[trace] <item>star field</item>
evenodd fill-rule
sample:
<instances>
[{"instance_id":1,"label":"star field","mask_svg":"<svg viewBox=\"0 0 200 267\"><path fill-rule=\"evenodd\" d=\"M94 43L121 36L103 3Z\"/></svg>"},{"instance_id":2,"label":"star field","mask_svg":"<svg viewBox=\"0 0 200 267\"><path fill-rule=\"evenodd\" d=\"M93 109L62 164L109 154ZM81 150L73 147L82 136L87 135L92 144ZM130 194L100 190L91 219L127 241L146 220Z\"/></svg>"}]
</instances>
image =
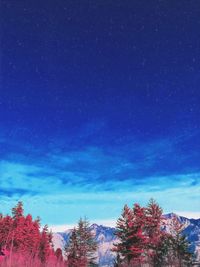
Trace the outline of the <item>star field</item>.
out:
<instances>
[{"instance_id":1,"label":"star field","mask_svg":"<svg viewBox=\"0 0 200 267\"><path fill-rule=\"evenodd\" d=\"M150 197L156 198L166 212L174 211L199 214L200 172L200 87L200 4L198 0L185 1L131 1L127 0L105 1L41 1L1 1L1 6L0 126L0 196L5 212L19 199L24 200L27 211L40 215L48 224L63 224L66 220L60 215L68 211L68 223L74 223L82 214L93 220L106 220L115 219L126 202L131 203L135 202L146 203ZM48 210L49 206L56 211L56 215ZM38 201L43 204L38 208Z\"/></svg>"}]
</instances>

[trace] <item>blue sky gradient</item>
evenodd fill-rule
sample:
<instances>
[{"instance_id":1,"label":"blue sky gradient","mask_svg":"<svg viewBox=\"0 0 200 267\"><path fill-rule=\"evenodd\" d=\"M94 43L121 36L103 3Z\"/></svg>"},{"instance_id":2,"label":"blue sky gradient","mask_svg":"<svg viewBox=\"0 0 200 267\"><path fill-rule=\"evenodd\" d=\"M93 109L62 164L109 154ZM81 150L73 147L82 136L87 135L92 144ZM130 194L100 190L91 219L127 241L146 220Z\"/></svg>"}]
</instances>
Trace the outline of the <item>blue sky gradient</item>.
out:
<instances>
[{"instance_id":1,"label":"blue sky gradient","mask_svg":"<svg viewBox=\"0 0 200 267\"><path fill-rule=\"evenodd\" d=\"M87 146L80 149L64 150L59 144L45 151L21 144L10 144L6 138L1 138L1 145L11 149L1 157L0 169L1 181L0 180L2 211L8 213L8 207L12 207L18 200L22 200L25 205L26 211L41 216L44 222L51 225L72 224L76 222L80 216L87 216L94 221L115 220L119 215L124 204L138 202L145 205L151 197L155 198L167 213L172 211L195 216L199 216L199 194L200 188L199 151L186 149L186 153L182 153L183 147L190 147L190 143L199 137L199 132L184 135L142 143L130 138L126 141L112 146ZM98 135L98 129L92 128L92 132ZM22 152L14 152L16 147Z\"/></svg>"},{"instance_id":2,"label":"blue sky gradient","mask_svg":"<svg viewBox=\"0 0 200 267\"><path fill-rule=\"evenodd\" d=\"M118 218L125 203L131 205L135 202L145 205L151 197L155 198L166 212L176 212L192 217L200 217L200 62L199 51L200 5L199 1L140 1L88 1L43 1L38 1L2 1L2 10L0 72L0 210L5 213L20 200L24 201L25 211L42 218L42 222L51 225L73 224L82 216L87 216L91 221L111 223Z\"/></svg>"}]
</instances>

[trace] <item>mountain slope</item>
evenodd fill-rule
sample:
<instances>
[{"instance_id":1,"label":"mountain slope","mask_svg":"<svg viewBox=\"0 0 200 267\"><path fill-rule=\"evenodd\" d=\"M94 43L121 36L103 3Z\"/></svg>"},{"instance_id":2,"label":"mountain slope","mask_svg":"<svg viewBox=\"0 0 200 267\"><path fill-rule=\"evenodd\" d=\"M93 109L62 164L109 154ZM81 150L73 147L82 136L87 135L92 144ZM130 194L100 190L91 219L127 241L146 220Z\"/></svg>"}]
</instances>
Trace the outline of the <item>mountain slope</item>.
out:
<instances>
[{"instance_id":1,"label":"mountain slope","mask_svg":"<svg viewBox=\"0 0 200 267\"><path fill-rule=\"evenodd\" d=\"M187 239L191 245L190 244L191 251L195 253L198 260L199 262L200 260L200 219L189 219L185 217L176 215L177 214L172 213L165 215L166 221L167 219L167 223L169 226L172 219L174 215L183 226L182 234L186 236L187 238Z\"/></svg>"},{"instance_id":2,"label":"mountain slope","mask_svg":"<svg viewBox=\"0 0 200 267\"><path fill-rule=\"evenodd\" d=\"M111 251L113 244L117 242L117 239L114 234L115 228L108 227L100 225L94 224L90 226L91 232L93 232L96 240L98 244L97 259L100 266L105 267L109 267L113 266L113 263L115 258L115 254ZM174 215L182 225L183 223L183 234L187 235L188 240L191 244L191 249L196 255L198 260L200 261L200 219L190 219L171 213L164 215L166 224L165 229L166 231L170 231L170 223ZM53 233L53 243L55 249L60 248L63 250L65 245L68 241L72 230L67 230L66 232L58 233Z\"/></svg>"}]
</instances>

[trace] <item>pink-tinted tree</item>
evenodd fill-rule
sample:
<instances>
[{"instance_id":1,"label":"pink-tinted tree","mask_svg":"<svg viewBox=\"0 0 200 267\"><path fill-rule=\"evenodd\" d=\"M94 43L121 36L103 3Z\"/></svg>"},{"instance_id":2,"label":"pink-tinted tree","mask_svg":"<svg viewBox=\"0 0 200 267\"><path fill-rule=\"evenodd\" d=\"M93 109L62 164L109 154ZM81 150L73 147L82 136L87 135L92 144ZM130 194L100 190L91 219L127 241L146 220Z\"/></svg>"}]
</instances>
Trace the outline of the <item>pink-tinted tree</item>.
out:
<instances>
[{"instance_id":1,"label":"pink-tinted tree","mask_svg":"<svg viewBox=\"0 0 200 267\"><path fill-rule=\"evenodd\" d=\"M148 261L152 263L152 265L157 267L162 266L165 255L166 249L168 242L169 235L162 231L162 224L163 220L162 210L160 206L152 199L151 199L148 204L148 205L145 209L145 232L147 236L147 241L146 245Z\"/></svg>"},{"instance_id":2,"label":"pink-tinted tree","mask_svg":"<svg viewBox=\"0 0 200 267\"><path fill-rule=\"evenodd\" d=\"M55 252L55 256L56 256L58 262L62 262L63 260L62 250L59 248L57 248Z\"/></svg>"},{"instance_id":3,"label":"pink-tinted tree","mask_svg":"<svg viewBox=\"0 0 200 267\"><path fill-rule=\"evenodd\" d=\"M174 233L168 233L164 230L162 210L160 206L153 200L150 201L147 207L141 207L136 203L131 210L126 204L120 217L117 222L117 228L116 235L119 240L115 245L114 251L117 252L117 259L114 266L121 267L142 266L142 264L148 264L149 266L158 267L168 266L172 264L171 266L178 266L182 267L191 262L191 255L188 251L188 244L184 237L181 234L182 228L177 222L172 220L173 224L172 228Z\"/></svg>"},{"instance_id":4,"label":"pink-tinted tree","mask_svg":"<svg viewBox=\"0 0 200 267\"><path fill-rule=\"evenodd\" d=\"M119 239L119 241L115 246L114 250L120 255L123 260L123 263L129 266L139 266L144 261L145 257L145 252L146 236L143 230L145 225L145 217L144 208L139 206L141 205L135 204L133 209L130 209L126 204L123 210L121 217L117 220L117 229L116 234Z\"/></svg>"},{"instance_id":5,"label":"pink-tinted tree","mask_svg":"<svg viewBox=\"0 0 200 267\"><path fill-rule=\"evenodd\" d=\"M42 263L46 262L48 258L51 254L52 248L51 244L52 238L51 234L48 231L48 227L46 224L42 230L39 244L39 257Z\"/></svg>"},{"instance_id":6,"label":"pink-tinted tree","mask_svg":"<svg viewBox=\"0 0 200 267\"><path fill-rule=\"evenodd\" d=\"M14 261L16 266L27 266L27 264L38 267L42 264L51 264L51 266L56 266L58 259L54 253L52 246L52 237L48 230L46 225L40 233L40 219L33 220L31 215L24 216L23 205L20 201L12 210L12 216L5 215L7 216L0 215L0 260L2 263L0 266L13 266L10 264ZM63 259L59 256L59 266L62 266Z\"/></svg>"}]
</instances>

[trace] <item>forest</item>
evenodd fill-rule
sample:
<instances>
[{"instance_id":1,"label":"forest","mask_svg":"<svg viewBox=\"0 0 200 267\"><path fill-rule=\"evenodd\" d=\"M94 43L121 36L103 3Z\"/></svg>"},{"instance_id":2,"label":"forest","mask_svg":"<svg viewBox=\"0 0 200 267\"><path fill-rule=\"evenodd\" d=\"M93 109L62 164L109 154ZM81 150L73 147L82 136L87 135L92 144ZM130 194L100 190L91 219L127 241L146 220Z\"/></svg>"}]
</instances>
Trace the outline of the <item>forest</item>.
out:
<instances>
[{"instance_id":1,"label":"forest","mask_svg":"<svg viewBox=\"0 0 200 267\"><path fill-rule=\"evenodd\" d=\"M86 219L80 219L77 226L73 228L70 238L63 251L59 248L55 250L52 240L52 234L49 230L47 225L41 228L41 223L39 218L33 219L30 214L24 215L23 203L19 202L12 210L12 215L6 215L0 214L0 266L3 267L91 267L99 266L96 259L98 245L95 239L89 228L90 224ZM189 249L189 244L185 236L181 234L183 226L179 222L176 217L172 218L170 229L166 230L166 226L161 207L153 200L150 200L147 206L143 207L136 203L132 208L125 205L119 218L116 223L116 230L115 234L118 240L113 246L112 253L116 253L116 257L111 266L116 267L160 267L165 266L176 267L192 266L193 256Z\"/></svg>"}]
</instances>

